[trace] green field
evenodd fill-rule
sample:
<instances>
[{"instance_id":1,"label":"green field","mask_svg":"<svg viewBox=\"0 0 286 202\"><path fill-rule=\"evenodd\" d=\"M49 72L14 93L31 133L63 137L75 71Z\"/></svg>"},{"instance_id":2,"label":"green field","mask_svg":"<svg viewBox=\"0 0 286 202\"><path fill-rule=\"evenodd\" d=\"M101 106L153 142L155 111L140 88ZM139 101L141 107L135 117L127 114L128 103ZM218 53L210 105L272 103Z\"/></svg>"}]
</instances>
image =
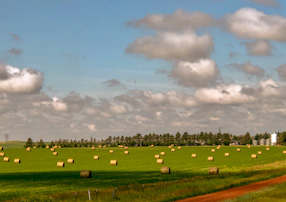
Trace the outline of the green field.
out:
<instances>
[{"instance_id":1,"label":"green field","mask_svg":"<svg viewBox=\"0 0 286 202\"><path fill-rule=\"evenodd\" d=\"M270 147L270 151L266 151L265 147L254 147L248 148L242 145L240 153L236 151L237 147L221 147L219 150L214 147L184 147L180 150L174 147L177 151L173 152L167 147L133 147L129 148L129 155L124 155L124 149L120 148L96 148L96 151L89 148L64 148L56 149L58 156L53 156L50 149L33 149L29 152L22 148L4 148L5 157L10 157L10 162L4 162L0 156L0 182L1 186L0 201L25 198L36 198L40 196L44 198L51 195L56 195L60 196L61 193L71 193L89 190L113 190L114 187L123 187L129 185L133 187L143 184L149 185L155 183L166 182L170 184L176 182L176 188L171 188L175 190L180 188L179 183L186 179L196 179L195 176L201 176L204 180L208 175L208 168L214 166L219 167L220 171L220 178L215 178L211 180L222 180L226 183L224 187L216 187L215 190L222 189L228 186L227 181L238 180L238 184L247 182L240 179L249 178L254 175L260 176L260 179L264 178L262 172L267 172L267 166L259 169L259 165L282 161L284 162L286 154L281 153L286 147ZM278 163L277 166L270 166L268 170L275 174L272 170L277 170L277 175L285 174L285 164ZM79 177L80 170L92 170L92 179L83 179ZM164 151L165 153L163 165L157 164L154 155ZM57 162L62 161L66 162L68 158L74 158L75 164L66 164L64 168L57 167ZM165 175L159 174L162 166L167 166L171 168L171 175ZM251 159L251 155L259 151L263 151L262 155L257 155L258 159ZM117 166L111 166L109 161L115 159L119 162ZM16 157L21 159L21 164L14 164L13 161ZM207 161L207 156L213 156L215 161L211 162ZM196 153L198 158L191 158L191 153ZM99 160L94 160L93 155L99 155ZM223 156L226 152L230 153L229 157ZM110 149L114 150L113 154L108 153ZM214 153L210 149L217 149ZM253 182L258 179L248 180ZM182 189L187 188L182 185ZM206 190L206 192L211 192L211 190ZM172 195L172 199L177 198ZM141 196L137 194L136 198Z\"/></svg>"}]
</instances>

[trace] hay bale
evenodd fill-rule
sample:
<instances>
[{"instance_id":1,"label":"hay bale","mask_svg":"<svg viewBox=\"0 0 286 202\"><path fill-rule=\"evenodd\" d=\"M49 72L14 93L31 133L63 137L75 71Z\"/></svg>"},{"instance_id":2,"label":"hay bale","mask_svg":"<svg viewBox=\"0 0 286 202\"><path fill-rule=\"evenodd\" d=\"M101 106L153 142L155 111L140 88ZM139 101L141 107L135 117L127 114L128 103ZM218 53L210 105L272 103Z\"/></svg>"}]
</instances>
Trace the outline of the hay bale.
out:
<instances>
[{"instance_id":1,"label":"hay bale","mask_svg":"<svg viewBox=\"0 0 286 202\"><path fill-rule=\"evenodd\" d=\"M35 149L38 147L34 146L32 147Z\"/></svg>"},{"instance_id":2,"label":"hay bale","mask_svg":"<svg viewBox=\"0 0 286 202\"><path fill-rule=\"evenodd\" d=\"M168 146L169 149L173 148L171 147L173 146Z\"/></svg>"},{"instance_id":3,"label":"hay bale","mask_svg":"<svg viewBox=\"0 0 286 202\"><path fill-rule=\"evenodd\" d=\"M61 148L61 146L58 146L58 148Z\"/></svg>"},{"instance_id":4,"label":"hay bale","mask_svg":"<svg viewBox=\"0 0 286 202\"><path fill-rule=\"evenodd\" d=\"M74 163L74 159L68 159L67 162L69 164L73 164Z\"/></svg>"},{"instance_id":5,"label":"hay bale","mask_svg":"<svg viewBox=\"0 0 286 202\"><path fill-rule=\"evenodd\" d=\"M210 156L206 159L209 161L214 161L214 157Z\"/></svg>"},{"instance_id":6,"label":"hay bale","mask_svg":"<svg viewBox=\"0 0 286 202\"><path fill-rule=\"evenodd\" d=\"M65 163L63 162L57 162L57 167L65 167Z\"/></svg>"},{"instance_id":7,"label":"hay bale","mask_svg":"<svg viewBox=\"0 0 286 202\"><path fill-rule=\"evenodd\" d=\"M129 153L129 151L124 151L124 154L128 155Z\"/></svg>"},{"instance_id":8,"label":"hay bale","mask_svg":"<svg viewBox=\"0 0 286 202\"><path fill-rule=\"evenodd\" d=\"M271 150L269 149L271 148L266 148L267 151Z\"/></svg>"},{"instance_id":9,"label":"hay bale","mask_svg":"<svg viewBox=\"0 0 286 202\"><path fill-rule=\"evenodd\" d=\"M46 148L49 149L49 146L47 144Z\"/></svg>"},{"instance_id":10,"label":"hay bale","mask_svg":"<svg viewBox=\"0 0 286 202\"><path fill-rule=\"evenodd\" d=\"M0 146L0 150L3 150L3 148L4 147Z\"/></svg>"},{"instance_id":11,"label":"hay bale","mask_svg":"<svg viewBox=\"0 0 286 202\"><path fill-rule=\"evenodd\" d=\"M196 154L192 154L192 158L196 158L198 156Z\"/></svg>"},{"instance_id":12,"label":"hay bale","mask_svg":"<svg viewBox=\"0 0 286 202\"><path fill-rule=\"evenodd\" d=\"M3 153L2 151L0 154L0 157L4 157L5 155L4 151Z\"/></svg>"},{"instance_id":13,"label":"hay bale","mask_svg":"<svg viewBox=\"0 0 286 202\"><path fill-rule=\"evenodd\" d=\"M56 150L53 148L51 148L50 151L53 152Z\"/></svg>"},{"instance_id":14,"label":"hay bale","mask_svg":"<svg viewBox=\"0 0 286 202\"><path fill-rule=\"evenodd\" d=\"M21 160L19 159L14 159L14 163L17 164L21 163Z\"/></svg>"},{"instance_id":15,"label":"hay bale","mask_svg":"<svg viewBox=\"0 0 286 202\"><path fill-rule=\"evenodd\" d=\"M239 148L237 148L237 152L240 152L242 150Z\"/></svg>"},{"instance_id":16,"label":"hay bale","mask_svg":"<svg viewBox=\"0 0 286 202\"><path fill-rule=\"evenodd\" d=\"M32 148L28 147L27 146L26 151L31 151L31 149Z\"/></svg>"},{"instance_id":17,"label":"hay bale","mask_svg":"<svg viewBox=\"0 0 286 202\"><path fill-rule=\"evenodd\" d=\"M95 150L95 147L93 146L90 148L93 150Z\"/></svg>"},{"instance_id":18,"label":"hay bale","mask_svg":"<svg viewBox=\"0 0 286 202\"><path fill-rule=\"evenodd\" d=\"M262 155L262 151L258 151L258 154L261 155Z\"/></svg>"},{"instance_id":19,"label":"hay bale","mask_svg":"<svg viewBox=\"0 0 286 202\"><path fill-rule=\"evenodd\" d=\"M54 146L52 147L54 148L58 148L58 146L56 145Z\"/></svg>"},{"instance_id":20,"label":"hay bale","mask_svg":"<svg viewBox=\"0 0 286 202\"><path fill-rule=\"evenodd\" d=\"M162 159L157 159L157 164L164 164L164 160Z\"/></svg>"},{"instance_id":21,"label":"hay bale","mask_svg":"<svg viewBox=\"0 0 286 202\"><path fill-rule=\"evenodd\" d=\"M10 158L8 157L4 157L3 160L5 162L9 162L10 160Z\"/></svg>"},{"instance_id":22,"label":"hay bale","mask_svg":"<svg viewBox=\"0 0 286 202\"><path fill-rule=\"evenodd\" d=\"M110 163L110 165L117 165L117 160L111 160Z\"/></svg>"},{"instance_id":23,"label":"hay bale","mask_svg":"<svg viewBox=\"0 0 286 202\"><path fill-rule=\"evenodd\" d=\"M228 158L229 154L230 153L225 153L225 157L226 155Z\"/></svg>"},{"instance_id":24,"label":"hay bale","mask_svg":"<svg viewBox=\"0 0 286 202\"><path fill-rule=\"evenodd\" d=\"M161 156L165 156L165 152L161 152L160 154Z\"/></svg>"},{"instance_id":25,"label":"hay bale","mask_svg":"<svg viewBox=\"0 0 286 202\"><path fill-rule=\"evenodd\" d=\"M161 174L170 174L170 167L161 167L161 171L160 169Z\"/></svg>"},{"instance_id":26,"label":"hay bale","mask_svg":"<svg viewBox=\"0 0 286 202\"><path fill-rule=\"evenodd\" d=\"M103 145L103 148L106 148L106 145Z\"/></svg>"},{"instance_id":27,"label":"hay bale","mask_svg":"<svg viewBox=\"0 0 286 202\"><path fill-rule=\"evenodd\" d=\"M155 155L155 159L159 159L160 157L160 155Z\"/></svg>"},{"instance_id":28,"label":"hay bale","mask_svg":"<svg viewBox=\"0 0 286 202\"><path fill-rule=\"evenodd\" d=\"M217 149L220 149L221 146L217 146Z\"/></svg>"},{"instance_id":29,"label":"hay bale","mask_svg":"<svg viewBox=\"0 0 286 202\"><path fill-rule=\"evenodd\" d=\"M113 154L115 152L113 150L109 150L109 153Z\"/></svg>"},{"instance_id":30,"label":"hay bale","mask_svg":"<svg viewBox=\"0 0 286 202\"><path fill-rule=\"evenodd\" d=\"M256 154L252 154L251 157L252 159L256 159L257 157L257 155Z\"/></svg>"},{"instance_id":31,"label":"hay bale","mask_svg":"<svg viewBox=\"0 0 286 202\"><path fill-rule=\"evenodd\" d=\"M124 149L128 149L128 146L125 146Z\"/></svg>"},{"instance_id":32,"label":"hay bale","mask_svg":"<svg viewBox=\"0 0 286 202\"><path fill-rule=\"evenodd\" d=\"M181 149L181 146L179 146L178 149Z\"/></svg>"},{"instance_id":33,"label":"hay bale","mask_svg":"<svg viewBox=\"0 0 286 202\"><path fill-rule=\"evenodd\" d=\"M80 173L80 177L83 178L91 178L92 174L90 170L82 170Z\"/></svg>"},{"instance_id":34,"label":"hay bale","mask_svg":"<svg viewBox=\"0 0 286 202\"><path fill-rule=\"evenodd\" d=\"M209 167L209 175L215 175L219 174L219 168L217 167Z\"/></svg>"},{"instance_id":35,"label":"hay bale","mask_svg":"<svg viewBox=\"0 0 286 202\"><path fill-rule=\"evenodd\" d=\"M171 144L172 147L174 147L174 144Z\"/></svg>"},{"instance_id":36,"label":"hay bale","mask_svg":"<svg viewBox=\"0 0 286 202\"><path fill-rule=\"evenodd\" d=\"M99 156L97 154L95 157L94 155L94 160L99 160Z\"/></svg>"},{"instance_id":37,"label":"hay bale","mask_svg":"<svg viewBox=\"0 0 286 202\"><path fill-rule=\"evenodd\" d=\"M248 145L247 148L250 148L250 145Z\"/></svg>"},{"instance_id":38,"label":"hay bale","mask_svg":"<svg viewBox=\"0 0 286 202\"><path fill-rule=\"evenodd\" d=\"M215 149L211 149L211 152L215 152Z\"/></svg>"},{"instance_id":39,"label":"hay bale","mask_svg":"<svg viewBox=\"0 0 286 202\"><path fill-rule=\"evenodd\" d=\"M171 149L172 152L175 152L175 149Z\"/></svg>"},{"instance_id":40,"label":"hay bale","mask_svg":"<svg viewBox=\"0 0 286 202\"><path fill-rule=\"evenodd\" d=\"M100 148L102 148L102 145L97 146Z\"/></svg>"},{"instance_id":41,"label":"hay bale","mask_svg":"<svg viewBox=\"0 0 286 202\"><path fill-rule=\"evenodd\" d=\"M53 152L53 155L56 156L58 155L58 152Z\"/></svg>"},{"instance_id":42,"label":"hay bale","mask_svg":"<svg viewBox=\"0 0 286 202\"><path fill-rule=\"evenodd\" d=\"M286 151L283 151L283 154L286 154Z\"/></svg>"}]
</instances>

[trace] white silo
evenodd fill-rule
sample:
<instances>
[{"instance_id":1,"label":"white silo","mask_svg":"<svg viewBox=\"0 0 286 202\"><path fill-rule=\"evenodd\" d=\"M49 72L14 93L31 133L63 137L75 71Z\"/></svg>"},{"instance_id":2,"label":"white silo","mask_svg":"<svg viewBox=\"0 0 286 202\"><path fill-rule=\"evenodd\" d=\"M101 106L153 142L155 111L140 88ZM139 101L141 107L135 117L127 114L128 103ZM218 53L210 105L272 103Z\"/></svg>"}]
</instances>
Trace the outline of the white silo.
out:
<instances>
[{"instance_id":1,"label":"white silo","mask_svg":"<svg viewBox=\"0 0 286 202\"><path fill-rule=\"evenodd\" d=\"M278 134L274 133L272 134L271 135L271 145L276 145L277 143L277 135Z\"/></svg>"}]
</instances>

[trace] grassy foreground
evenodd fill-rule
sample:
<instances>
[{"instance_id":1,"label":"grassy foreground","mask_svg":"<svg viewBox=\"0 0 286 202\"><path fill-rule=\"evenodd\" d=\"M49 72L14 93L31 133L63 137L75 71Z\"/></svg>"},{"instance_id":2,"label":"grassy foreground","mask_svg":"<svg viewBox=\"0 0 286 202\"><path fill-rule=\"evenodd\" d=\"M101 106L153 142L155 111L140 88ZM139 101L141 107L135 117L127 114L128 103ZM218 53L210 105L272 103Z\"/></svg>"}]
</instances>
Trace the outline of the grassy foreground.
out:
<instances>
[{"instance_id":1,"label":"grassy foreground","mask_svg":"<svg viewBox=\"0 0 286 202\"><path fill-rule=\"evenodd\" d=\"M266 151L265 147L240 147L241 151L237 152L235 147L222 147L213 153L211 151L214 147L182 147L181 151L175 147L176 151L172 152L166 147L145 147L141 148L129 148L129 155L124 155L124 149L118 148L104 148L93 150L89 148L66 148L56 149L58 156L53 156L49 149L33 149L29 152L24 149L9 148L4 149L5 155L10 157L10 162L3 162L0 156L0 182L1 186L0 201L11 200L38 200L42 201L57 200L88 200L87 190L89 189L93 200L102 201L107 201L119 199L123 201L167 201L224 189L285 174L286 163L285 159L286 155L281 152L286 148L280 147L270 147L270 151ZM212 166L220 167L220 176L208 178L208 169ZM81 179L79 175L80 170L91 170L93 175L91 179ZM163 165L156 164L155 154L159 154L163 151L166 152ZM75 164L67 164L63 169L56 166L58 161L66 162L68 158L74 158ZM165 175L159 174L162 166L167 166L171 168L171 175ZM255 159L251 159L250 155L259 151L264 152ZM118 160L118 166L112 166L108 163L113 159ZM21 158L22 164L13 163L13 158ZM207 156L214 156L214 162L207 162ZM191 153L196 153L198 158L191 158ZM93 160L93 155L99 155L99 160ZM231 153L229 157L224 156L225 152ZM110 149L114 150L113 154L108 153ZM260 166L266 164L268 166Z\"/></svg>"}]
</instances>

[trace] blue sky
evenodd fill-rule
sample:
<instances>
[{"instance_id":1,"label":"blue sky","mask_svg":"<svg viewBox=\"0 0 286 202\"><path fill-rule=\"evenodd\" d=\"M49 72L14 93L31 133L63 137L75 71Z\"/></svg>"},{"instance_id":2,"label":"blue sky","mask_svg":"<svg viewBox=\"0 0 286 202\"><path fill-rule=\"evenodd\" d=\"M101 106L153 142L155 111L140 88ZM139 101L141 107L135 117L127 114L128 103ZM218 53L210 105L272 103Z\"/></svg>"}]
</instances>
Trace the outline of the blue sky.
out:
<instances>
[{"instance_id":1,"label":"blue sky","mask_svg":"<svg viewBox=\"0 0 286 202\"><path fill-rule=\"evenodd\" d=\"M252 133L284 130L283 122L286 111L283 92L286 74L284 72L286 41L281 35L286 34L286 2L281 0L228 0L130 1L38 1L34 0L20 1L0 1L0 38L1 42L0 61L4 71L10 75L0 81L0 91L3 101L0 110L0 129L14 135L15 139L24 139L28 137L51 139L61 137L79 138L92 136L100 138L110 135L132 135L138 132L145 133L216 131L220 126L226 132L242 134L248 131ZM155 16L168 16L169 21L147 21ZM191 22L195 12L199 12L198 16L199 24L185 21L186 16ZM251 18L258 18L260 14L264 15L258 20L256 30L251 31L255 23L251 23ZM185 53L179 56L180 48L172 51L172 46L185 46ZM18 69L20 73L15 76L7 66ZM230 28L237 23L241 25L241 31ZM24 68L29 68L27 79L19 80L25 75ZM177 39L169 45L168 34L172 36L170 41ZM251 89L251 94L244 94L245 89ZM244 126L238 126L237 121L241 119ZM201 41L203 44L196 44L190 40ZM196 50L204 47L200 55ZM268 127L264 122L275 123ZM92 108L94 113L84 113ZM14 86L16 81L24 85ZM176 17L176 12L185 17ZM278 117L279 121L273 121L274 117ZM186 26L178 28L179 23ZM210 24L203 25L208 19ZM179 42L185 37L186 42ZM39 129L40 133L32 132ZM174 24L167 25L173 20ZM204 64L201 60L208 60ZM198 96L204 97L203 101Z\"/></svg>"}]
</instances>

